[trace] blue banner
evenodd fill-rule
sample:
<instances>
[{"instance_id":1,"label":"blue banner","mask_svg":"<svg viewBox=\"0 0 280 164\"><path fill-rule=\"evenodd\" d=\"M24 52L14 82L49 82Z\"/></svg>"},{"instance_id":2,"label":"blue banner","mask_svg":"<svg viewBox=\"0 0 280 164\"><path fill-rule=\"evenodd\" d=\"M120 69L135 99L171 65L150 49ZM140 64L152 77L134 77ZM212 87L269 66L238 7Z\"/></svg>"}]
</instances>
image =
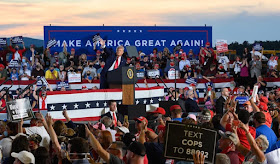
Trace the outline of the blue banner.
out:
<instances>
[{"instance_id":1,"label":"blue banner","mask_svg":"<svg viewBox=\"0 0 280 164\"><path fill-rule=\"evenodd\" d=\"M200 26L202 27L180 26L110 26L44 26L44 47L47 47L48 41L54 39L58 42L51 49L51 53L63 51L63 44L66 43L68 53L72 47L76 50L76 54L80 54L84 53L90 56L96 55L93 49L93 36L97 34L106 41L106 46L115 49L118 45L129 46L136 46L137 50L148 54L152 53L153 49L156 48L160 51L163 51L164 47L167 47L173 54L173 48L180 43L181 43L183 51L188 52L191 48L197 55L199 51L199 47L205 47L206 42L210 42L212 46L212 27L208 27ZM96 49L99 49L99 42Z\"/></svg>"}]
</instances>

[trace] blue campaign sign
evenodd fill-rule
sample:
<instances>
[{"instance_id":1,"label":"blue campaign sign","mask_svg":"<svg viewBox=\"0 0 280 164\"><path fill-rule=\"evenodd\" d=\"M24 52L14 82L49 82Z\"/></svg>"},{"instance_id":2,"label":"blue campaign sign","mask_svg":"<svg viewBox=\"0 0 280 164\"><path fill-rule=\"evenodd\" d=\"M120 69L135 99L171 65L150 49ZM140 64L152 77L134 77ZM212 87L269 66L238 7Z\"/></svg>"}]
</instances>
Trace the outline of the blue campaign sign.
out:
<instances>
[{"instance_id":1,"label":"blue campaign sign","mask_svg":"<svg viewBox=\"0 0 280 164\"><path fill-rule=\"evenodd\" d=\"M90 56L95 55L95 53L93 50L93 37L99 34L100 37L106 40L106 47L112 47L114 51L118 45L129 46L135 46L139 52L140 50L149 55L155 47L161 52L165 46L172 52L174 47L181 42L182 48L187 53L189 49L193 49L194 53L198 55L199 48L205 46L206 42L210 42L212 46L212 27L206 26L200 26L196 27L188 26L120 26L44 26L44 47L47 47L48 41L54 39L58 42L51 49L51 53L58 52L62 52L63 48L63 44L66 42L68 53L72 47L76 50L76 54L80 54L84 53ZM99 49L99 41L97 46Z\"/></svg>"},{"instance_id":2,"label":"blue campaign sign","mask_svg":"<svg viewBox=\"0 0 280 164\"><path fill-rule=\"evenodd\" d=\"M238 100L239 104L242 105L247 101L249 100L249 97L247 96L240 96L236 97L236 100Z\"/></svg>"}]
</instances>

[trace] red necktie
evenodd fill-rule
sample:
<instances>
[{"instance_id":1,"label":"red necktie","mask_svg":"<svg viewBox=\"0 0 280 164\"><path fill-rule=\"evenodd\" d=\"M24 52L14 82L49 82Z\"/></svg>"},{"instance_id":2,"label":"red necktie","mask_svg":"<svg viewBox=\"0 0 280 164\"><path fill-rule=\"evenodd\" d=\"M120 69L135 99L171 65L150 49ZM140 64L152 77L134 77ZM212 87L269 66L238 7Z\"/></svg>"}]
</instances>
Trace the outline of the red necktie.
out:
<instances>
[{"instance_id":1,"label":"red necktie","mask_svg":"<svg viewBox=\"0 0 280 164\"><path fill-rule=\"evenodd\" d=\"M114 111L113 114L114 124L115 128L117 125L117 121L116 116Z\"/></svg>"},{"instance_id":2,"label":"red necktie","mask_svg":"<svg viewBox=\"0 0 280 164\"><path fill-rule=\"evenodd\" d=\"M46 109L45 104L46 106L45 101L46 97L42 97L42 109Z\"/></svg>"},{"instance_id":3,"label":"red necktie","mask_svg":"<svg viewBox=\"0 0 280 164\"><path fill-rule=\"evenodd\" d=\"M117 69L118 67L118 58L117 56L116 61L114 67L114 69Z\"/></svg>"}]
</instances>

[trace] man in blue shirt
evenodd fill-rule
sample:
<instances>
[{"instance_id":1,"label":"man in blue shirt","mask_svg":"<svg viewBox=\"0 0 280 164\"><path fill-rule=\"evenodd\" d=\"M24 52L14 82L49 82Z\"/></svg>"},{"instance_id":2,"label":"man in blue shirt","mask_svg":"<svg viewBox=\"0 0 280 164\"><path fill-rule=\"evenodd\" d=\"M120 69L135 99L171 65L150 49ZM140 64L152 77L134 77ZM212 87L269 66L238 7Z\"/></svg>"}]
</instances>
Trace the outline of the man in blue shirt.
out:
<instances>
[{"instance_id":1,"label":"man in blue shirt","mask_svg":"<svg viewBox=\"0 0 280 164\"><path fill-rule=\"evenodd\" d=\"M172 121L177 121L182 122L182 109L180 105L172 105L170 108L171 115Z\"/></svg>"},{"instance_id":2,"label":"man in blue shirt","mask_svg":"<svg viewBox=\"0 0 280 164\"><path fill-rule=\"evenodd\" d=\"M256 113L255 113L253 117L253 121L255 125L256 129L256 138L260 135L264 135L266 136L268 141L269 141L269 146L265 153L267 153L271 151L272 151L272 146L276 143L277 139L276 135L275 134L272 129L271 129L264 123L266 122L265 115L264 116L263 112L258 112Z\"/></svg>"}]
</instances>

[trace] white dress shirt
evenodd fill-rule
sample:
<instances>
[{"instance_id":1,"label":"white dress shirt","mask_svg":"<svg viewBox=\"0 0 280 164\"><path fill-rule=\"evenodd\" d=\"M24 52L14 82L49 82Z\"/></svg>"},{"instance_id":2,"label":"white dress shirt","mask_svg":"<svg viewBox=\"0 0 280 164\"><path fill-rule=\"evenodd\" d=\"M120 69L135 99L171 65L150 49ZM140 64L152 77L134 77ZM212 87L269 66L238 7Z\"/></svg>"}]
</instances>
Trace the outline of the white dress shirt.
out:
<instances>
[{"instance_id":1,"label":"white dress shirt","mask_svg":"<svg viewBox=\"0 0 280 164\"><path fill-rule=\"evenodd\" d=\"M115 60L112 65L108 70L109 71L115 70L114 69L114 65L115 67L116 60ZM118 67L120 64L121 60L121 56L119 56L118 59Z\"/></svg>"}]
</instances>

